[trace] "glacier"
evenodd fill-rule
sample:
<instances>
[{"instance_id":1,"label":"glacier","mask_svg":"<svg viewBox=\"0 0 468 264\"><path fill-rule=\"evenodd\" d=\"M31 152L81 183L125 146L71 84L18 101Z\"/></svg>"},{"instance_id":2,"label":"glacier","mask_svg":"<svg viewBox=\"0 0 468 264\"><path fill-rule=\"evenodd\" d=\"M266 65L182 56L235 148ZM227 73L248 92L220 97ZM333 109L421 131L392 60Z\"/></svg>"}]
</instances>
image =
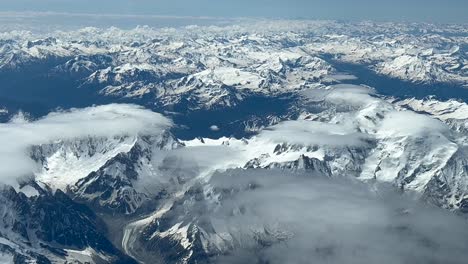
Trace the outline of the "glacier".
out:
<instances>
[{"instance_id":1,"label":"glacier","mask_svg":"<svg viewBox=\"0 0 468 264\"><path fill-rule=\"evenodd\" d=\"M409 263L466 263L468 195L468 113L467 29L465 25L284 20L242 20L233 25L156 28L141 26L133 29L93 28L47 31L3 29L0 33L0 178L1 185L0 260L22 263L244 263L303 263L309 261L336 263Z\"/></svg>"}]
</instances>

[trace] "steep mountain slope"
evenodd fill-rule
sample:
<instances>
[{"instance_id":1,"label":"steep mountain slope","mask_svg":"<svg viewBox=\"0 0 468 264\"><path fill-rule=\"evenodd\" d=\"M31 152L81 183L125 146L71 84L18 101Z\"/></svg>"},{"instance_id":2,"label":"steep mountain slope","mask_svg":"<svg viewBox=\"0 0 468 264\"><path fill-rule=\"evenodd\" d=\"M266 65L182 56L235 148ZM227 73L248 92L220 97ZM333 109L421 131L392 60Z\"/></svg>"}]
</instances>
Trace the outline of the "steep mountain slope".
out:
<instances>
[{"instance_id":1,"label":"steep mountain slope","mask_svg":"<svg viewBox=\"0 0 468 264\"><path fill-rule=\"evenodd\" d=\"M189 27L178 29L155 29L140 27L132 30L87 28L65 32L38 33L17 31L0 33L0 121L0 163L1 200L0 261L48 263L220 263L304 263L313 260L319 263L466 263L466 223L458 215L468 211L468 124L466 52L466 27L462 25L288 21L256 21L252 24L223 27ZM385 76L407 90L397 96L384 96L364 83L377 76ZM356 71L341 72L339 62L357 66ZM443 88L451 89L450 100L442 101ZM110 102L136 103L153 111L135 105L119 104L101 105ZM362 70L376 75L362 77ZM416 86L424 90L416 95Z\"/></svg>"},{"instance_id":2,"label":"steep mountain slope","mask_svg":"<svg viewBox=\"0 0 468 264\"><path fill-rule=\"evenodd\" d=\"M317 87L337 76L331 61L325 58L331 55L335 60L359 64L379 74L412 82L428 84L447 83L457 87L467 86L466 55L466 40L463 36L463 27L422 24L378 24L358 23L347 25L337 22L259 21L250 25L219 27L191 27L175 30L141 27L131 30L87 28L75 31L38 34L27 32L7 32L2 34L0 45L0 79L6 86L0 90L0 96L25 102L26 92L31 83L35 83L35 92L29 95L37 102L51 108L73 104L80 98L90 104L97 102L121 100L135 102L172 111L177 108L206 109L234 106L253 94L271 96L300 89ZM19 83L9 82L9 77L20 72L28 72L26 79ZM41 95L51 98L60 95L61 101L41 101ZM432 34L421 34L429 30Z\"/></svg>"},{"instance_id":3,"label":"steep mountain slope","mask_svg":"<svg viewBox=\"0 0 468 264\"><path fill-rule=\"evenodd\" d=\"M247 246L237 238L234 231L226 233L223 228L198 216L198 212L209 211L223 203L223 196L235 190L228 186L226 190L218 189L212 185L218 174L230 169L240 169L247 172L267 169L273 171L281 170L286 174L292 171L313 178L355 179L371 184L388 183L430 203L462 212L466 210L466 130L463 125L467 123L462 113L453 115L466 106L462 103L412 100L398 101L380 97L369 87L341 84L318 89L303 90L295 109L298 120L277 121L253 137L240 139L230 138L211 139L201 138L181 142L166 131L157 130L136 136L86 137L71 138L34 146L29 149L32 159L43 168L36 172L34 180L23 183L19 193L10 188L8 199L24 199L24 207L39 208L56 205L57 216L78 219L76 245L66 239L55 246L68 252L70 258L78 258L79 250L86 250L94 258L112 258L116 261L123 257L115 247L121 248L126 254L140 261L148 262L153 259L171 263L189 263L202 262ZM281 228L260 227L254 234L254 244L269 247L281 241L292 239L290 234ZM40 251L36 244L19 244L25 258L63 259L68 253L58 254L50 249ZM108 235L99 228L104 225L94 211L105 217L112 215L117 224L107 225L112 228L123 228L116 234ZM13 228L4 233L8 241L18 241L13 236L22 235L24 228ZM40 242L46 243L59 238L50 238L47 232L62 233L58 231L41 230ZM24 227L35 228L27 221L33 221L26 216ZM61 202L70 211L60 209ZM82 231L92 233L81 238ZM6 254L17 251L5 249ZM246 239L251 239L252 234L246 234ZM10 222L5 228L16 225ZM50 221L40 218L34 221ZM251 188L257 188L253 181Z\"/></svg>"},{"instance_id":4,"label":"steep mountain slope","mask_svg":"<svg viewBox=\"0 0 468 264\"><path fill-rule=\"evenodd\" d=\"M84 263L88 262L97 263L136 263L116 249L106 237L107 231L102 221L95 213L85 206L73 202L66 194L59 190L52 194L34 184L33 185L40 194L29 198L21 192L17 192L12 188L4 187L0 194L0 198L2 202L1 211L2 216L1 231L1 254L10 258L6 263L64 263L71 262Z\"/></svg>"}]
</instances>

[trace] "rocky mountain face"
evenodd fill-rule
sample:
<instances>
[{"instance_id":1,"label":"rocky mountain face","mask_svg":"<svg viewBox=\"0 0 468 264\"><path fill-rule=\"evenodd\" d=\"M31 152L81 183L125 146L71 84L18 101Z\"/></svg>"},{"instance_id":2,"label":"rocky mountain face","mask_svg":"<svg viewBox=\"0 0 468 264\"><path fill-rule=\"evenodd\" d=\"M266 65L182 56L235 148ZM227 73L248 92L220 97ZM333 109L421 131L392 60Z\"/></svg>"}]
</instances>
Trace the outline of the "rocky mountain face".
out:
<instances>
[{"instance_id":1,"label":"rocky mountain face","mask_svg":"<svg viewBox=\"0 0 468 264\"><path fill-rule=\"evenodd\" d=\"M89 208L73 201L70 197L60 190L52 194L36 185L32 184L40 194L29 198L22 192L18 192L11 188L6 187L2 190L0 195L2 202L2 222L1 226L2 246L2 256L15 263L65 263L69 261L76 261L98 263L134 263L133 260L117 249L106 237L108 231L100 218Z\"/></svg>"},{"instance_id":2,"label":"rocky mountain face","mask_svg":"<svg viewBox=\"0 0 468 264\"><path fill-rule=\"evenodd\" d=\"M26 151L35 170L18 181L18 186L4 186L1 192L0 259L20 263L240 263L239 254L259 263L272 263L271 252L285 244L296 250L302 249L301 233L311 237L324 237L296 219L300 218L321 223L317 216L305 213L314 209L324 216L332 207L349 217L328 216L331 224L318 227L333 231L350 223L333 224L336 219L349 219L358 228L354 211L377 216L385 215L385 221L371 224L386 235L404 233L409 236L395 241L416 241L413 246L440 253L428 258L426 263L446 260L444 242L425 234L434 228L421 224L410 199L400 203L391 194L388 203L361 208L355 204L387 197L387 190L395 190L425 203L444 208L446 214L468 211L468 98L463 89L467 84L465 27L412 24L339 23L276 21L228 27L192 27L175 30L141 27L131 30L87 28L75 31L44 34L11 32L0 35L0 96L0 131L6 131L19 123L8 120L20 110L23 119L34 119L54 109L76 107L112 102L128 102L142 105L173 118L172 129L105 135L80 135L28 146ZM368 87L365 82L378 76L402 81L399 85L408 85L404 96L380 93L379 87ZM330 241L328 245L317 245L312 251L318 262L338 256L341 249L366 252L370 245L348 248ZM376 75L362 77L362 70L342 72L341 63L362 67ZM453 88L450 101L433 88L434 84ZM329 187L329 182L345 182L346 187ZM383 245L396 248L404 256L407 252L396 244ZM366 186L364 194L359 194L355 186ZM451 263L462 263L455 252ZM421 95L416 93L421 85L428 88ZM287 217L298 210L302 217ZM409 256L397 263L413 261ZM440 217L431 213L423 217Z\"/></svg>"},{"instance_id":3,"label":"rocky mountain face","mask_svg":"<svg viewBox=\"0 0 468 264\"><path fill-rule=\"evenodd\" d=\"M113 212L125 214L131 214L140 208L143 204L163 195L167 188L171 188L162 178L160 182L152 182L152 185L156 188L144 188L152 186L134 186L138 179L149 175L153 177L163 174L157 168L153 168L151 162L153 158L153 151L170 150L176 148L181 145L168 132L160 137L144 137L137 139L133 147L126 153L122 152L107 160L105 164L97 170L92 172L85 177L77 181L74 185L70 186L70 191L75 199L83 200L96 206L98 209L109 210ZM159 179L154 178L155 181Z\"/></svg>"},{"instance_id":4,"label":"rocky mountain face","mask_svg":"<svg viewBox=\"0 0 468 264\"><path fill-rule=\"evenodd\" d=\"M222 197L236 191L227 185L224 189L213 188L211 181L217 177L217 172L231 169L285 171L305 174L313 178L353 179L370 184L388 183L397 189L414 194L422 200L441 207L461 212L466 211L466 131L453 124L467 124L463 115L445 119L436 113L454 113L465 104L408 100L398 101L381 97L368 88L350 85L335 85L323 90L315 90L311 93L303 93L297 120L282 121L261 130L254 137L239 139L226 137L218 139L201 138L185 141L176 140L169 132L154 136L85 139L40 146L32 148L33 157L45 168L37 176L35 182L44 188L43 192L30 194L34 197L52 196L48 193L55 189L55 196L60 195L92 212L100 212L129 222L123 226L122 243L117 246L130 256L141 261L158 260L162 262L195 263L215 258L243 246L232 234L219 233L211 221L206 220L198 213L213 210L222 202ZM258 245L276 243L288 237L279 230L262 229L255 233ZM66 182L55 181L59 174L73 168L89 169L68 178ZM425 106L426 111L417 110L416 106ZM66 169L57 167L67 163ZM254 183L247 188L256 188Z\"/></svg>"},{"instance_id":5,"label":"rocky mountain face","mask_svg":"<svg viewBox=\"0 0 468 264\"><path fill-rule=\"evenodd\" d=\"M234 106L252 93L272 96L289 91L320 86L325 82L345 77L341 75L334 75L334 60L362 65L378 74L417 83L447 83L467 86L466 40L463 36L463 27L438 27L428 24L395 25L358 23L345 26L338 22L324 23L284 21L276 21L266 25L259 22L247 27L242 25L223 28L194 27L176 30L153 29L144 27L126 31L115 28L107 30L88 28L76 31L39 34L28 32L3 33L0 45L0 61L1 77L7 79L16 73L30 72L29 76L20 83L10 83L5 80L2 95L21 101L22 93L30 83L35 82L35 95L61 96L63 106L76 95L88 100L120 100L137 102L169 109L185 106L192 110ZM58 88L67 84L71 90L67 90L69 96ZM17 94L12 94L13 85Z\"/></svg>"}]
</instances>

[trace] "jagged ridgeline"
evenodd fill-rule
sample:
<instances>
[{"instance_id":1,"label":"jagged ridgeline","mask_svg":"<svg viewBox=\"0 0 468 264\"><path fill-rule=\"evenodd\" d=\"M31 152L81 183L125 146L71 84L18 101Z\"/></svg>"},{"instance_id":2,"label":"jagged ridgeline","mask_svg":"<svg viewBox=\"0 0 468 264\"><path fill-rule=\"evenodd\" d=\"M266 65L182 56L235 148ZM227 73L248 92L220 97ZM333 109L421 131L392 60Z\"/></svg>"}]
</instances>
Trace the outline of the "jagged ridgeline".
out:
<instances>
[{"instance_id":1,"label":"jagged ridgeline","mask_svg":"<svg viewBox=\"0 0 468 264\"><path fill-rule=\"evenodd\" d=\"M468 163L468 114L466 26L393 23L352 23L305 21L257 21L253 23L218 27L190 27L174 29L156 29L141 27L131 30L86 28L78 30L42 33L19 31L0 32L0 202L0 263L377 263L465 263L467 259Z\"/></svg>"}]
</instances>

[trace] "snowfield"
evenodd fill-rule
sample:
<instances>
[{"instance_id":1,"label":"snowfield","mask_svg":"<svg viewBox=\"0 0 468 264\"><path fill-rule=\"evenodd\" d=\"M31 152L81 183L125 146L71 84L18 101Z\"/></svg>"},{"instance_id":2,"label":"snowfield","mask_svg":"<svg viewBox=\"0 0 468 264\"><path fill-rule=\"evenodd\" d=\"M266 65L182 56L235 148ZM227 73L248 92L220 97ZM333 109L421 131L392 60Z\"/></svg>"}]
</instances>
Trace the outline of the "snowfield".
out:
<instances>
[{"instance_id":1,"label":"snowfield","mask_svg":"<svg viewBox=\"0 0 468 264\"><path fill-rule=\"evenodd\" d=\"M35 263L285 263L388 263L465 263L467 258L468 166L468 42L466 25L447 25L326 21L240 20L237 24L172 28L89 28L48 31L2 30L0 34L0 179L2 186L0 193L0 262Z\"/></svg>"}]
</instances>

